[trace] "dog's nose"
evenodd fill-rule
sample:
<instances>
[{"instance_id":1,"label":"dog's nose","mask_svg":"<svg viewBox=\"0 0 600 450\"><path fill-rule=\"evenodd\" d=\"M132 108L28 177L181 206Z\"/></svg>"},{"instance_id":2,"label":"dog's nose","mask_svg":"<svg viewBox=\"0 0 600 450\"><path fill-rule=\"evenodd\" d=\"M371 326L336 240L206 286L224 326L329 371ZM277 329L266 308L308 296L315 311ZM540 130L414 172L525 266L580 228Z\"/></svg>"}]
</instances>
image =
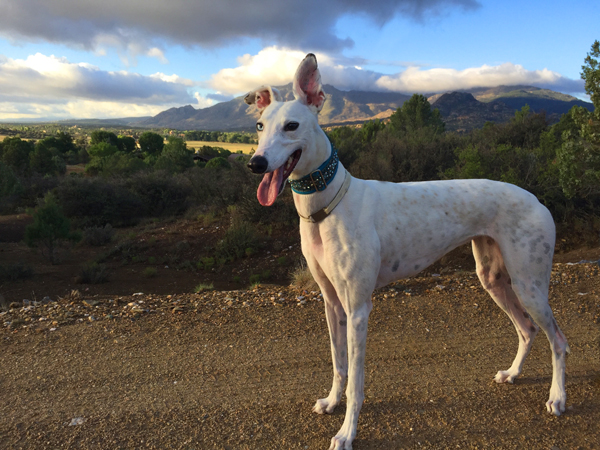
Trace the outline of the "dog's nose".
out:
<instances>
[{"instance_id":1,"label":"dog's nose","mask_svg":"<svg viewBox=\"0 0 600 450\"><path fill-rule=\"evenodd\" d=\"M268 162L265 157L261 156L253 156L250 160L246 166L254 173L258 174L262 174L266 172L268 167Z\"/></svg>"}]
</instances>

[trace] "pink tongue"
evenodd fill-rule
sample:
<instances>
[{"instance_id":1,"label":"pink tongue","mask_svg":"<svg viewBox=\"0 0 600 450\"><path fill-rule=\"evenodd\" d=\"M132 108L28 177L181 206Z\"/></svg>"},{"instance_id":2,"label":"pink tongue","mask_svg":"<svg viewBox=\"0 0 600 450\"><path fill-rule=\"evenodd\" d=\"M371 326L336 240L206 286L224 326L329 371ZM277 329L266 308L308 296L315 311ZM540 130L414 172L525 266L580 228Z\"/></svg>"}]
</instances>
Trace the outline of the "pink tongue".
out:
<instances>
[{"instance_id":1,"label":"pink tongue","mask_svg":"<svg viewBox=\"0 0 600 450\"><path fill-rule=\"evenodd\" d=\"M257 195L260 204L264 206L271 206L275 201L279 192L283 179L284 166L283 166L272 172L265 174L258 188Z\"/></svg>"}]
</instances>

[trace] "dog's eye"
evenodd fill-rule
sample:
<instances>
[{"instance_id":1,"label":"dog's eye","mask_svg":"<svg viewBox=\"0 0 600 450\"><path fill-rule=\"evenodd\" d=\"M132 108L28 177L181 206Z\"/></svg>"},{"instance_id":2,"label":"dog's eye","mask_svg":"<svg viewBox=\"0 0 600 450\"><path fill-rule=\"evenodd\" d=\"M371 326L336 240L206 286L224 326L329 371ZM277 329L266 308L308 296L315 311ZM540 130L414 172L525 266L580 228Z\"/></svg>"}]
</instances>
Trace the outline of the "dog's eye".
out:
<instances>
[{"instance_id":1,"label":"dog's eye","mask_svg":"<svg viewBox=\"0 0 600 450\"><path fill-rule=\"evenodd\" d=\"M264 127L262 123L260 122L259 121L256 125L257 132L258 131L263 131Z\"/></svg>"},{"instance_id":2,"label":"dog's eye","mask_svg":"<svg viewBox=\"0 0 600 450\"><path fill-rule=\"evenodd\" d=\"M297 122L290 122L286 124L284 128L285 131L294 131L299 127L299 123Z\"/></svg>"}]
</instances>

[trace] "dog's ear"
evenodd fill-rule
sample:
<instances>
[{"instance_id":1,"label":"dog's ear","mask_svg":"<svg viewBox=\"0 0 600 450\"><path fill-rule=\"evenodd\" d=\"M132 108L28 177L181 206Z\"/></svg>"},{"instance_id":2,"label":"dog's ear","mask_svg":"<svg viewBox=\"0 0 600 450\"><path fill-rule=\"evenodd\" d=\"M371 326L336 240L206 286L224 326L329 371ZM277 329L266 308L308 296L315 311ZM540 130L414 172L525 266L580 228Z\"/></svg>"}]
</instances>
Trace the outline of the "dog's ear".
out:
<instances>
[{"instance_id":1,"label":"dog's ear","mask_svg":"<svg viewBox=\"0 0 600 450\"><path fill-rule=\"evenodd\" d=\"M255 104L261 113L273 101L283 101L283 98L280 93L277 89L270 86L262 86L250 92L245 96L244 101L250 105Z\"/></svg>"},{"instance_id":2,"label":"dog's ear","mask_svg":"<svg viewBox=\"0 0 600 450\"><path fill-rule=\"evenodd\" d=\"M325 99L325 94L322 88L320 73L317 65L317 61L315 55L311 53L306 56L304 60L300 64L295 75L293 85L293 92L296 99L308 106L314 107L318 113L323 106Z\"/></svg>"}]
</instances>

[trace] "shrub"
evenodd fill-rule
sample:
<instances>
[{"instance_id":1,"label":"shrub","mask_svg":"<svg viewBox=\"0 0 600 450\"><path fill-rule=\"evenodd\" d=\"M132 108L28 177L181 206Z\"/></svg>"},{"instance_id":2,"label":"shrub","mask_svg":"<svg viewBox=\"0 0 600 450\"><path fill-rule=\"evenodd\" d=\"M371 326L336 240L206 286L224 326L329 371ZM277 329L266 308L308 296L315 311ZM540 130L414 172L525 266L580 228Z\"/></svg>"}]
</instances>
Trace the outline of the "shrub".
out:
<instances>
[{"instance_id":1,"label":"shrub","mask_svg":"<svg viewBox=\"0 0 600 450\"><path fill-rule=\"evenodd\" d=\"M294 270L291 274L292 281L292 285L297 288L302 290L311 291L318 291L319 287L312 275L304 260L294 269Z\"/></svg>"},{"instance_id":2,"label":"shrub","mask_svg":"<svg viewBox=\"0 0 600 450\"><path fill-rule=\"evenodd\" d=\"M33 223L26 228L25 233L25 241L28 246L33 247L37 247L40 243L42 246L42 253L46 255L52 264L56 264L56 250L61 241L78 241L80 237L70 231L70 221L62 213L53 195L49 194L44 199L44 203L36 209L33 215Z\"/></svg>"},{"instance_id":3,"label":"shrub","mask_svg":"<svg viewBox=\"0 0 600 450\"><path fill-rule=\"evenodd\" d=\"M91 263L85 264L82 268L79 280L81 283L88 284L98 284L103 283L108 281L108 277L109 273L106 265L97 263L96 261Z\"/></svg>"},{"instance_id":4,"label":"shrub","mask_svg":"<svg viewBox=\"0 0 600 450\"><path fill-rule=\"evenodd\" d=\"M201 270L210 270L214 267L215 263L215 259L211 257L204 257L199 261L197 262L196 267Z\"/></svg>"},{"instance_id":5,"label":"shrub","mask_svg":"<svg viewBox=\"0 0 600 450\"><path fill-rule=\"evenodd\" d=\"M22 185L19 179L15 174L12 169L1 161L0 162L0 212L11 212L18 204L19 199L23 189Z\"/></svg>"},{"instance_id":6,"label":"shrub","mask_svg":"<svg viewBox=\"0 0 600 450\"><path fill-rule=\"evenodd\" d=\"M161 154L156 161L155 166L156 169L166 171L170 173L180 173L195 165L193 160L194 152L187 149L187 145L181 138L173 137L169 137L168 142L164 147Z\"/></svg>"},{"instance_id":7,"label":"shrub","mask_svg":"<svg viewBox=\"0 0 600 450\"><path fill-rule=\"evenodd\" d=\"M254 274L249 277L249 280L251 285L255 285L267 281L271 278L271 274L272 275L270 270L265 270L258 274Z\"/></svg>"},{"instance_id":8,"label":"shrub","mask_svg":"<svg viewBox=\"0 0 600 450\"><path fill-rule=\"evenodd\" d=\"M156 277L157 273L157 269L154 267L146 267L142 273L143 276L147 278L152 278Z\"/></svg>"},{"instance_id":9,"label":"shrub","mask_svg":"<svg viewBox=\"0 0 600 450\"><path fill-rule=\"evenodd\" d=\"M214 289L214 287L213 283L207 284L209 283L200 283L194 288L194 292L197 293L201 293L201 292Z\"/></svg>"},{"instance_id":10,"label":"shrub","mask_svg":"<svg viewBox=\"0 0 600 450\"><path fill-rule=\"evenodd\" d=\"M142 211L145 216L157 216L176 215L180 214L186 210L188 205L188 199L192 190L189 184L185 178L171 176L165 172L158 171L150 173L142 173L135 175L127 180L127 186L132 193L141 201Z\"/></svg>"},{"instance_id":11,"label":"shrub","mask_svg":"<svg viewBox=\"0 0 600 450\"><path fill-rule=\"evenodd\" d=\"M222 157L216 157L211 159L206 163L205 168L210 169L230 169L231 165L228 161L228 160Z\"/></svg>"},{"instance_id":12,"label":"shrub","mask_svg":"<svg viewBox=\"0 0 600 450\"><path fill-rule=\"evenodd\" d=\"M115 232L113 228L110 224L107 224L103 227L89 227L83 230L83 241L87 244L93 246L102 246L111 242L114 236Z\"/></svg>"},{"instance_id":13,"label":"shrub","mask_svg":"<svg viewBox=\"0 0 600 450\"><path fill-rule=\"evenodd\" d=\"M117 180L111 180L83 178L66 178L56 189L57 198L66 216L72 219L77 226L103 226L108 223L114 226L128 226L136 224L144 214L144 205L140 199L126 188Z\"/></svg>"},{"instance_id":14,"label":"shrub","mask_svg":"<svg viewBox=\"0 0 600 450\"><path fill-rule=\"evenodd\" d=\"M224 259L230 261L241 258L246 255L248 249L255 249L258 245L258 237L255 231L255 227L247 222L240 222L232 225L226 232L223 240L218 243L216 249L216 253L217 259L223 258Z\"/></svg>"},{"instance_id":15,"label":"shrub","mask_svg":"<svg viewBox=\"0 0 600 450\"><path fill-rule=\"evenodd\" d=\"M18 263L7 265L0 265L0 282L9 282L27 279L31 278L33 275L33 271L32 267L24 264L25 263L18 262Z\"/></svg>"}]
</instances>

